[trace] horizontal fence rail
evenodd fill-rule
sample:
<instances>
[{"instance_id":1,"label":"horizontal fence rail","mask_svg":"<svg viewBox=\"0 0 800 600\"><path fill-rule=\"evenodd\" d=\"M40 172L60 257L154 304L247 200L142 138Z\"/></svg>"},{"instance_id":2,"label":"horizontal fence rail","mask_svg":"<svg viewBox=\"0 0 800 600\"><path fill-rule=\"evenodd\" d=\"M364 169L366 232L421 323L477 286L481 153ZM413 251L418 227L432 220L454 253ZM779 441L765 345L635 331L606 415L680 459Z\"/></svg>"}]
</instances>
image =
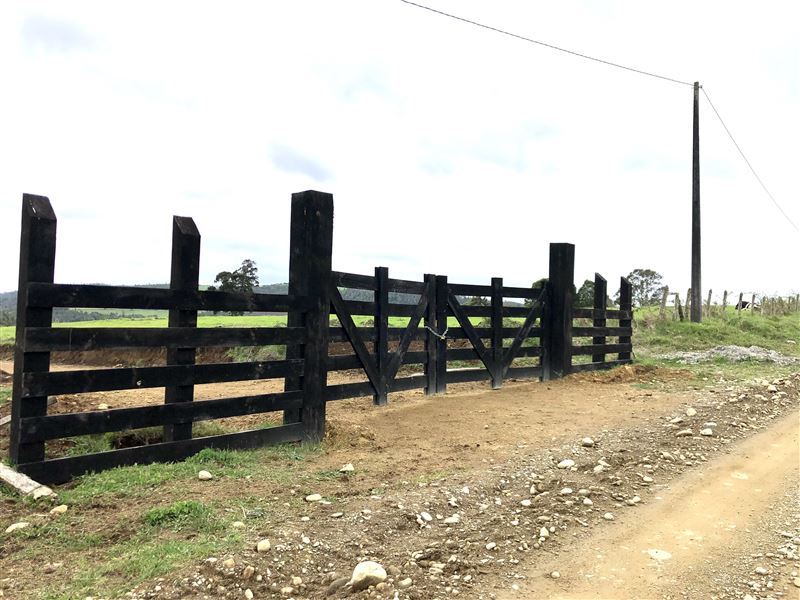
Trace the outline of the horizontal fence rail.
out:
<instances>
[{"instance_id":1,"label":"horizontal fence rail","mask_svg":"<svg viewBox=\"0 0 800 600\"><path fill-rule=\"evenodd\" d=\"M23 196L14 378L11 407L10 458L20 470L44 483L62 482L82 473L127 465L183 459L205 448L233 449L291 442L318 442L324 434L326 403L370 395L376 405L387 404L390 394L423 389L427 395L446 393L447 385L489 381L494 390L510 379L550 379L574 373L631 363L632 308L630 284L622 278L619 308L608 308L605 279L596 274L593 307L574 307L574 245L550 244L550 274L545 284L528 287L506 286L498 276L483 284L449 282L447 276L427 274L420 281L390 278L388 268L378 266L370 276L331 270L333 205L332 195L311 191L292 195L288 294L247 293L199 289L200 234L191 218L173 217L171 271L169 288L68 284L53 282L57 220L47 197ZM168 310L167 327L121 328L99 327L52 327L53 308ZM92 369L50 370L52 352L95 352L122 348L166 350L166 364ZM48 397L151 389L164 388L163 403L48 414ZM154 427L162 431L154 443L74 456L48 456L45 444L85 437ZM285 327L197 327L199 311L246 313L286 313ZM284 359L196 363L198 348L249 348L263 346L285 346ZM193 425L200 422L280 412L283 423L197 438ZM247 394L211 399L195 398L195 386L247 381ZM266 380L282 380L283 392L264 386Z\"/></svg>"}]
</instances>

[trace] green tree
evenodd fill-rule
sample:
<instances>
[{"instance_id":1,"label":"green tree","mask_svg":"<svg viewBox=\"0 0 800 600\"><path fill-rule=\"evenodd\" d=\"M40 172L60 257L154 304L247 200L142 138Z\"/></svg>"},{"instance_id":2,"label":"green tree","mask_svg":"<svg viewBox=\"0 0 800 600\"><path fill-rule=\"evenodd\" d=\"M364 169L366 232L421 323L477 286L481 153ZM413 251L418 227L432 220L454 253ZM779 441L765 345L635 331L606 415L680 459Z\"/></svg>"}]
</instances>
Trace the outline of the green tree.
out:
<instances>
[{"instance_id":1,"label":"green tree","mask_svg":"<svg viewBox=\"0 0 800 600\"><path fill-rule=\"evenodd\" d=\"M642 269L636 268L628 274L627 278L631 286L632 301L634 305L639 306L653 305L659 302L664 288L662 275L655 271L650 269ZM619 291L615 297L619 298Z\"/></svg>"},{"instance_id":2,"label":"green tree","mask_svg":"<svg viewBox=\"0 0 800 600\"><path fill-rule=\"evenodd\" d=\"M579 307L594 307L594 282L587 279L584 282L577 292L574 302L574 306Z\"/></svg>"},{"instance_id":3,"label":"green tree","mask_svg":"<svg viewBox=\"0 0 800 600\"><path fill-rule=\"evenodd\" d=\"M531 288L534 289L542 289L548 283L548 278L541 278L532 283ZM524 303L524 307L529 307L533 306L534 300L532 299L526 299Z\"/></svg>"},{"instance_id":4,"label":"green tree","mask_svg":"<svg viewBox=\"0 0 800 600\"><path fill-rule=\"evenodd\" d=\"M253 289L259 285L258 270L255 262L250 259L245 259L239 268L231 272L227 271L218 272L214 281L215 285L209 286L208 290L215 290L229 292L252 293ZM242 311L231 312L231 315L243 315Z\"/></svg>"},{"instance_id":5,"label":"green tree","mask_svg":"<svg viewBox=\"0 0 800 600\"><path fill-rule=\"evenodd\" d=\"M489 306L490 302L488 298L480 296L474 296L467 299L465 304L468 306Z\"/></svg>"}]
</instances>

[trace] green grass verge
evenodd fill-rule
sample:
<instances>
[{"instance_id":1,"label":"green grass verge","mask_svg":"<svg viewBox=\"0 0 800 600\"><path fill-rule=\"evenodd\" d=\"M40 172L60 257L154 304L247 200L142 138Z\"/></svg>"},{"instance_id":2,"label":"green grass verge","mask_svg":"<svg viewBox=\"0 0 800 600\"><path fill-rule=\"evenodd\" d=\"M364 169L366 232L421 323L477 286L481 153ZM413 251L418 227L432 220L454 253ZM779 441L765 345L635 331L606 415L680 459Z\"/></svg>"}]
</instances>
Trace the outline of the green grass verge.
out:
<instances>
[{"instance_id":1,"label":"green grass verge","mask_svg":"<svg viewBox=\"0 0 800 600\"><path fill-rule=\"evenodd\" d=\"M635 351L644 351L648 353L667 353L671 352L708 349L718 345L760 346L789 355L800 356L800 312L784 316L764 316L747 312L738 317L733 309L722 315L716 315L704 318L702 323L696 324L688 321L658 320L658 310L650 307L635 311L633 343Z\"/></svg>"},{"instance_id":2,"label":"green grass verge","mask_svg":"<svg viewBox=\"0 0 800 600\"><path fill-rule=\"evenodd\" d=\"M6 402L10 401L12 393L12 386L0 386L0 406L4 405Z\"/></svg>"}]
</instances>

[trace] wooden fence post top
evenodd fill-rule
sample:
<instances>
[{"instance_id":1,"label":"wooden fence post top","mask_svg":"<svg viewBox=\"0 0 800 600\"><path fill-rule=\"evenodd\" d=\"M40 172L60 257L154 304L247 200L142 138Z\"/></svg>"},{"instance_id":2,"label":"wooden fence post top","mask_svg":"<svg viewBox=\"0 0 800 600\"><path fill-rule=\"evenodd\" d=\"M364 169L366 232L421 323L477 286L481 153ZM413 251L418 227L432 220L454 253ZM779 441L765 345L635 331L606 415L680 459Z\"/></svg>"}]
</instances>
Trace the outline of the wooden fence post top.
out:
<instances>
[{"instance_id":1,"label":"wooden fence post top","mask_svg":"<svg viewBox=\"0 0 800 600\"><path fill-rule=\"evenodd\" d=\"M29 218L33 218L39 220L57 221L56 216L48 197L33 194L23 193L23 197L22 204L23 214Z\"/></svg>"},{"instance_id":2,"label":"wooden fence post top","mask_svg":"<svg viewBox=\"0 0 800 600\"><path fill-rule=\"evenodd\" d=\"M173 216L173 230L179 232L183 235L187 236L200 237L199 231L192 217Z\"/></svg>"},{"instance_id":3,"label":"wooden fence post top","mask_svg":"<svg viewBox=\"0 0 800 600\"><path fill-rule=\"evenodd\" d=\"M332 194L315 190L308 190L300 192L292 193L292 202L297 202L304 201L320 207L328 205L332 207L333 201L333 196Z\"/></svg>"},{"instance_id":4,"label":"wooden fence post top","mask_svg":"<svg viewBox=\"0 0 800 600\"><path fill-rule=\"evenodd\" d=\"M595 282L599 282L601 281L605 283L606 281L606 280L601 274L597 273L595 273Z\"/></svg>"}]
</instances>

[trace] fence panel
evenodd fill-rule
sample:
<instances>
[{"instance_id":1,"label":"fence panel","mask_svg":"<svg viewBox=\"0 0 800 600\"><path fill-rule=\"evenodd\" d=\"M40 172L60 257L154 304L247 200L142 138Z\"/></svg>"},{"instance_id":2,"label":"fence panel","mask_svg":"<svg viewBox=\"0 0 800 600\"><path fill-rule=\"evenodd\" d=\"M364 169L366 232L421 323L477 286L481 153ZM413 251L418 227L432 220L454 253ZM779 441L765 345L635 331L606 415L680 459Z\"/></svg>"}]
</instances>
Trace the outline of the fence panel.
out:
<instances>
[{"instance_id":1,"label":"fence panel","mask_svg":"<svg viewBox=\"0 0 800 600\"><path fill-rule=\"evenodd\" d=\"M83 472L130 464L182 459L206 447L241 448L290 441L320 441L324 435L326 402L370 395L377 406L387 404L391 393L423 388L428 395L445 393L448 383L487 381L497 390L507 379L556 378L575 372L611 367L631 362L631 285L622 278L619 309L607 308L606 281L596 273L593 308L574 307L574 245L551 243L549 280L542 288L509 287L497 276L488 285L449 283L447 276L426 274L422 281L391 279L387 267L377 267L371 276L331 271L333 204L332 195L309 190L292 196L288 294L237 293L199 290L200 233L190 217L174 217L170 287L165 289L53 283L57 220L47 197L23 196L14 380L11 407L10 457L20 470L47 483L63 481ZM160 309L169 311L168 328L52 327L52 308ZM94 351L114 348L155 348L166 350L167 365L50 371L50 355L57 351ZM164 404L47 415L48 396L164 387ZM78 456L45 457L46 441L158 426L163 430L162 442ZM198 328L198 311L286 312L287 327ZM283 411L282 426L193 438L194 422L266 413ZM246 347L285 345L286 357L282 360L197 364L197 349L208 347ZM266 389L249 395L207 400L195 399L195 385L283 378L283 392ZM359 370L367 380L328 383L328 373ZM591 343L572 343L588 337Z\"/></svg>"},{"instance_id":2,"label":"fence panel","mask_svg":"<svg viewBox=\"0 0 800 600\"><path fill-rule=\"evenodd\" d=\"M572 362L570 368L571 372L581 372L612 368L631 363L632 307L630 283L623 277L620 281L620 309L607 309L608 300L606 280L600 274L595 274L594 299L593 308L574 308L572 318L580 320L592 319L592 326L574 325L572 329L573 343L571 349L571 357L591 357L590 362ZM616 320L619 326L608 326L608 320ZM591 343L582 343L582 339L591 337ZM606 355L617 354L616 358L608 360ZM617 338L616 343L607 339Z\"/></svg>"}]
</instances>

